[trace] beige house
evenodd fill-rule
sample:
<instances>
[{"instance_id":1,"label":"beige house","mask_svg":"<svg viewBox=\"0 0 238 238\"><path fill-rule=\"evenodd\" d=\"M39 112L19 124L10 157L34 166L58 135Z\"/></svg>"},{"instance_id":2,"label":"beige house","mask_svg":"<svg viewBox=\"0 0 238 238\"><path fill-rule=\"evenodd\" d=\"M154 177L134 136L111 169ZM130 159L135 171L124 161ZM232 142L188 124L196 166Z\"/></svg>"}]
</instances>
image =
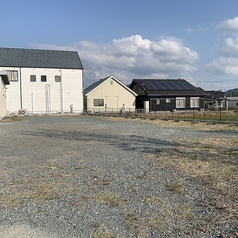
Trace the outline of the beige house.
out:
<instances>
[{"instance_id":1,"label":"beige house","mask_svg":"<svg viewBox=\"0 0 238 238\"><path fill-rule=\"evenodd\" d=\"M124 112L126 111L135 110L135 102L137 94L121 82L115 77L111 75L94 83L88 87L84 91L84 102L85 110L93 113L104 112Z\"/></svg>"},{"instance_id":2,"label":"beige house","mask_svg":"<svg viewBox=\"0 0 238 238\"><path fill-rule=\"evenodd\" d=\"M6 104L6 87L5 85L9 84L9 80L7 74L7 72L5 71L0 71L0 120L6 116L7 115Z\"/></svg>"}]
</instances>

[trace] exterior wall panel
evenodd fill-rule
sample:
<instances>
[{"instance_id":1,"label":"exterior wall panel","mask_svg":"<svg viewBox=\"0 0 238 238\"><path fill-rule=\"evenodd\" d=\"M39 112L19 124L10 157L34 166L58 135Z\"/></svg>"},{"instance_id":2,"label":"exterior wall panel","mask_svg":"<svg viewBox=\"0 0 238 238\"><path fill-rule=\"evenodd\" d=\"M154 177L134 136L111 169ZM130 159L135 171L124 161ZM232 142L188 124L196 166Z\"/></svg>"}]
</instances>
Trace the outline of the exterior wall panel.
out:
<instances>
[{"instance_id":1,"label":"exterior wall panel","mask_svg":"<svg viewBox=\"0 0 238 238\"><path fill-rule=\"evenodd\" d=\"M21 109L27 109L28 113L60 113L62 109L64 113L73 110L73 112L82 113L83 111L83 85L82 70L63 69L25 68L17 68L18 72L18 82L11 82L9 86L7 86L7 108L10 112L17 113ZM36 82L30 82L30 75L36 75ZM48 81L44 82L41 82L41 75L46 75ZM55 82L55 76L61 76L61 82ZM4 70L12 70L16 68L4 68ZM73 108L71 110L71 104Z\"/></svg>"}]
</instances>

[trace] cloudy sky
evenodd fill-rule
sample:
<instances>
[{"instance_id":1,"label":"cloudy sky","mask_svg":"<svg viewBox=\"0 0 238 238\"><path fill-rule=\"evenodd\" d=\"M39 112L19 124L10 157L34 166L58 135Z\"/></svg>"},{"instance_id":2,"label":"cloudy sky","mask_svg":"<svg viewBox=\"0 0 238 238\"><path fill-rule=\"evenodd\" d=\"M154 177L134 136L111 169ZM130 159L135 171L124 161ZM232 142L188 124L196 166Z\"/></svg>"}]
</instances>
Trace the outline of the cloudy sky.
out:
<instances>
[{"instance_id":1,"label":"cloudy sky","mask_svg":"<svg viewBox=\"0 0 238 238\"><path fill-rule=\"evenodd\" d=\"M126 84L130 83L134 78L184 78L193 84L206 90L226 90L238 87L238 0L165 0L57 0L9 0L1 2L0 39L0 47L53 49L74 50L78 51L84 67L84 78L86 87L101 78L113 75Z\"/></svg>"}]
</instances>

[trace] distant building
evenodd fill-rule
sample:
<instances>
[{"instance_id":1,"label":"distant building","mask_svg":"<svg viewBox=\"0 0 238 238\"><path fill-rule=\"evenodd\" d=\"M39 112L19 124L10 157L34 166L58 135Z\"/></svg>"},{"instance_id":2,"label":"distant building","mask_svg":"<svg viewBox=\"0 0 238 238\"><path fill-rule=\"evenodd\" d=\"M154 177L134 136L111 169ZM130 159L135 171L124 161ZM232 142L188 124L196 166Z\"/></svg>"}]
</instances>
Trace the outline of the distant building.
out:
<instances>
[{"instance_id":1,"label":"distant building","mask_svg":"<svg viewBox=\"0 0 238 238\"><path fill-rule=\"evenodd\" d=\"M238 97L227 97L228 108L231 109L238 109Z\"/></svg>"},{"instance_id":2,"label":"distant building","mask_svg":"<svg viewBox=\"0 0 238 238\"><path fill-rule=\"evenodd\" d=\"M92 84L84 90L84 94L85 98L84 100L85 104L85 110L92 112L92 113L97 112L103 112L107 111L114 112L123 112L126 110L135 110L135 99L137 94L134 92L115 77L111 75Z\"/></svg>"},{"instance_id":3,"label":"distant building","mask_svg":"<svg viewBox=\"0 0 238 238\"><path fill-rule=\"evenodd\" d=\"M0 71L6 70L10 83L7 87L6 107L9 114L23 114L30 113L34 114L51 113L61 113L74 112L79 113L83 112L83 67L77 51L44 50L30 49L0 48Z\"/></svg>"},{"instance_id":4,"label":"distant building","mask_svg":"<svg viewBox=\"0 0 238 238\"><path fill-rule=\"evenodd\" d=\"M210 91L206 91L207 94L205 98L205 108L208 109L213 109L217 110L219 108L225 108L227 104L226 103L227 100L226 99L225 93L220 90L218 91L212 90Z\"/></svg>"},{"instance_id":5,"label":"distant building","mask_svg":"<svg viewBox=\"0 0 238 238\"><path fill-rule=\"evenodd\" d=\"M142 109L146 112L158 111L195 110L199 110L204 109L204 100L207 93L202 89L194 86L183 79L134 79L129 87L136 93L139 95L136 98L136 109Z\"/></svg>"}]
</instances>

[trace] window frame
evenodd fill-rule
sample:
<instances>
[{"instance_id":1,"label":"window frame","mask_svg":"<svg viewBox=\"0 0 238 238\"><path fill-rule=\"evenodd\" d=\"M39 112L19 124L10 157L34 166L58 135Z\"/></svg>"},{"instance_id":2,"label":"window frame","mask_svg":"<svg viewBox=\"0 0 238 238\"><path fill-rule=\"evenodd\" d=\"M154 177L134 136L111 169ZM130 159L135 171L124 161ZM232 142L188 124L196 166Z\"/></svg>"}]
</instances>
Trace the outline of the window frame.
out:
<instances>
[{"instance_id":1,"label":"window frame","mask_svg":"<svg viewBox=\"0 0 238 238\"><path fill-rule=\"evenodd\" d=\"M104 99L94 99L93 104L94 102L94 106L104 106Z\"/></svg>"},{"instance_id":2,"label":"window frame","mask_svg":"<svg viewBox=\"0 0 238 238\"><path fill-rule=\"evenodd\" d=\"M41 82L47 82L47 75L41 75ZM42 79L46 78L45 79L45 80Z\"/></svg>"},{"instance_id":3,"label":"window frame","mask_svg":"<svg viewBox=\"0 0 238 238\"><path fill-rule=\"evenodd\" d=\"M186 98L184 97L176 97L176 108L186 108ZM182 102L184 103L181 103Z\"/></svg>"},{"instance_id":4,"label":"window frame","mask_svg":"<svg viewBox=\"0 0 238 238\"><path fill-rule=\"evenodd\" d=\"M36 82L36 75L30 75L30 82Z\"/></svg>"},{"instance_id":5,"label":"window frame","mask_svg":"<svg viewBox=\"0 0 238 238\"><path fill-rule=\"evenodd\" d=\"M190 108L199 108L199 101L200 101L199 97L190 97Z\"/></svg>"},{"instance_id":6,"label":"window frame","mask_svg":"<svg viewBox=\"0 0 238 238\"><path fill-rule=\"evenodd\" d=\"M8 78L10 82L18 82L18 77L19 79L18 75L18 71L16 70L7 70L7 72Z\"/></svg>"},{"instance_id":7,"label":"window frame","mask_svg":"<svg viewBox=\"0 0 238 238\"><path fill-rule=\"evenodd\" d=\"M61 76L59 75L55 75L55 82L61 82Z\"/></svg>"}]
</instances>

